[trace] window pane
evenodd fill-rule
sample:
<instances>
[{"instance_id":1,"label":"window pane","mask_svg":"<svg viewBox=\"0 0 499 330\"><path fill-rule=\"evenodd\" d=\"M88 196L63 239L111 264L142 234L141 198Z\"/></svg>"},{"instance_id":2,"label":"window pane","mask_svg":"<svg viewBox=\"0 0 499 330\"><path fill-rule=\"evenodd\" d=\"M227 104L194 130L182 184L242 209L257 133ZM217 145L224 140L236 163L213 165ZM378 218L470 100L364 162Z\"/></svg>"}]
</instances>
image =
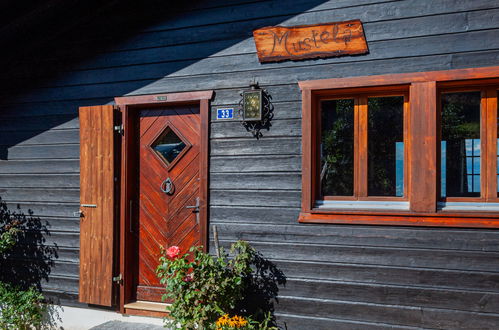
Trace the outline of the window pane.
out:
<instances>
[{"instance_id":1,"label":"window pane","mask_svg":"<svg viewBox=\"0 0 499 330\"><path fill-rule=\"evenodd\" d=\"M164 160L167 165L171 163L181 152L186 146L186 145L168 126L164 131L156 140L151 146L160 157Z\"/></svg>"},{"instance_id":2,"label":"window pane","mask_svg":"<svg viewBox=\"0 0 499 330\"><path fill-rule=\"evenodd\" d=\"M321 144L321 167L320 171L321 191L323 196L353 196L354 176L353 177L354 162L354 99L326 100L321 103L321 123L322 127Z\"/></svg>"},{"instance_id":3,"label":"window pane","mask_svg":"<svg viewBox=\"0 0 499 330\"><path fill-rule=\"evenodd\" d=\"M441 197L480 197L480 159L481 155L480 144L480 106L481 96L480 92L459 92L442 94L442 118L441 122L442 129L441 156Z\"/></svg>"},{"instance_id":4,"label":"window pane","mask_svg":"<svg viewBox=\"0 0 499 330\"><path fill-rule=\"evenodd\" d=\"M368 98L368 195L373 196L403 196L404 186L404 154L403 131L403 114L404 96L394 96L392 97L374 97Z\"/></svg>"}]
</instances>

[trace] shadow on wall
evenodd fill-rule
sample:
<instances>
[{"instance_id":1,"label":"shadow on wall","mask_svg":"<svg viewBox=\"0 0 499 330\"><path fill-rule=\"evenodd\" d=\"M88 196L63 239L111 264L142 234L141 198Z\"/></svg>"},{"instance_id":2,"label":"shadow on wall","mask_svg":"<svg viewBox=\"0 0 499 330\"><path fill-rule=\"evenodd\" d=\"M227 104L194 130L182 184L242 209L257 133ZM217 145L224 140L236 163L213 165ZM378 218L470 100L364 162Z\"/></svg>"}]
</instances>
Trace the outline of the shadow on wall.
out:
<instances>
[{"instance_id":1,"label":"shadow on wall","mask_svg":"<svg viewBox=\"0 0 499 330\"><path fill-rule=\"evenodd\" d=\"M114 97L128 94L150 85L168 76L252 37L252 30L264 26L275 25L325 2L321 0L300 1L291 5L276 1L216 1L202 0L186 2L173 2L161 0L126 1L57 1L49 6L43 2L36 6L20 6L17 2L27 2L20 0L0 13L6 19L0 22L0 42L4 50L0 55L0 160L27 159L35 154L16 146L21 143L25 145L59 143L76 143L78 136L57 132L59 136L44 137L43 133L55 127L59 129L77 129L77 109L81 106L108 104L113 102ZM38 158L78 158L77 147L43 151ZM193 90L200 87L194 84L184 88ZM234 28L240 22L245 28ZM27 13L18 8L31 8ZM160 89L157 93L170 91Z\"/></svg>"},{"instance_id":2,"label":"shadow on wall","mask_svg":"<svg viewBox=\"0 0 499 330\"><path fill-rule=\"evenodd\" d=\"M19 230L16 235L17 242L13 248L4 252L0 257L0 282L11 284L26 290L31 287L42 290L42 281L48 281L49 275L54 264L54 259L58 258L57 249L57 245L46 245L46 237L50 235L47 225L39 218L33 216L30 209L26 215L19 209L13 210L9 210L6 203L0 198L0 234L10 227L14 226Z\"/></svg>"},{"instance_id":3,"label":"shadow on wall","mask_svg":"<svg viewBox=\"0 0 499 330\"><path fill-rule=\"evenodd\" d=\"M242 303L241 309L246 310L249 315L257 315L257 320L262 321L265 317L264 313L269 311L273 315L275 311L274 303L278 303L279 286L285 286L287 280L285 274L272 262L267 259L259 252L257 252L252 261L252 265L255 271L255 275L251 277L250 284L244 295L245 299Z\"/></svg>"}]
</instances>

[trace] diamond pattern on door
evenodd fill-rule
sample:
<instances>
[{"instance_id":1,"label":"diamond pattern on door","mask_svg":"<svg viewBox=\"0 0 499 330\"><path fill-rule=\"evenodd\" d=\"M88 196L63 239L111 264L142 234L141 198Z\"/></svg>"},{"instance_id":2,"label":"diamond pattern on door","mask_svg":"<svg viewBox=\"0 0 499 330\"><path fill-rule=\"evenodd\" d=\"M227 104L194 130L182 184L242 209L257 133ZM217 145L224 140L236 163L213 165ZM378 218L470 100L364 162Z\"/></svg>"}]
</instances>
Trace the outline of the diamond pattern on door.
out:
<instances>
[{"instance_id":1,"label":"diamond pattern on door","mask_svg":"<svg viewBox=\"0 0 499 330\"><path fill-rule=\"evenodd\" d=\"M162 134L152 143L151 147L160 158L164 161L166 165L170 165L177 157L179 157L188 144L188 143L183 140L171 127L167 126L164 130Z\"/></svg>"}]
</instances>

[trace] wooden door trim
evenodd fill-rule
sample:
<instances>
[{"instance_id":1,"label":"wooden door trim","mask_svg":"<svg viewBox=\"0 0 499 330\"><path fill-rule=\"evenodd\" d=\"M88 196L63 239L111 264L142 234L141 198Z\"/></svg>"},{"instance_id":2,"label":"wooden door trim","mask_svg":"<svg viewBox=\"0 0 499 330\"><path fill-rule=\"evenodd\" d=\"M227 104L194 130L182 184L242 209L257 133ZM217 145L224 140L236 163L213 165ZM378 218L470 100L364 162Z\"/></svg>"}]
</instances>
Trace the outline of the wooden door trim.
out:
<instances>
[{"instance_id":1,"label":"wooden door trim","mask_svg":"<svg viewBox=\"0 0 499 330\"><path fill-rule=\"evenodd\" d=\"M210 113L209 102L214 94L214 90L177 93L168 93L133 96L116 97L115 102L119 107L122 114L122 120L123 130L121 152L121 173L120 180L121 184L120 209L120 272L123 276L123 281L119 291L119 311L124 314L128 312L124 306L132 298L133 283L131 272L133 268L133 260L131 246L133 239L128 231L130 220L130 210L129 205L132 200L134 190L132 176L134 172L134 158L131 154L134 146L135 130L138 110L148 107L188 104L195 104L199 106L201 127L200 136L200 198L201 202L200 211L200 232L202 245L207 252L208 234L208 201L209 193L208 189L209 151L209 123Z\"/></svg>"},{"instance_id":2,"label":"wooden door trim","mask_svg":"<svg viewBox=\"0 0 499 330\"><path fill-rule=\"evenodd\" d=\"M193 103L197 101L206 100L210 101L214 93L212 89L209 91L185 92L179 93L172 93L156 94L146 95L130 96L116 97L115 100L116 105L121 106L137 106L177 104L184 102L189 103Z\"/></svg>"}]
</instances>

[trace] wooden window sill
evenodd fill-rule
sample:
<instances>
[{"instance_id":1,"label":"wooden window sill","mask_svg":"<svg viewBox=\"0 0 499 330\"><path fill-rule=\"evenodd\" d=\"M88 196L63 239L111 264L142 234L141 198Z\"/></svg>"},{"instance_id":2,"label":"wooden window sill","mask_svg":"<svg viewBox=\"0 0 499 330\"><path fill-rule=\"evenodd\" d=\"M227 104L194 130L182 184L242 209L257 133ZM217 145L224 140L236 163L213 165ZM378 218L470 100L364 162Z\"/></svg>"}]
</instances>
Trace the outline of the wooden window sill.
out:
<instances>
[{"instance_id":1,"label":"wooden window sill","mask_svg":"<svg viewBox=\"0 0 499 330\"><path fill-rule=\"evenodd\" d=\"M456 211L473 212L499 212L499 203L481 202L437 202L437 210L441 211L450 212Z\"/></svg>"},{"instance_id":2,"label":"wooden window sill","mask_svg":"<svg viewBox=\"0 0 499 330\"><path fill-rule=\"evenodd\" d=\"M405 212L386 210L382 210L376 211L372 210L368 211L362 210L327 210L313 209L309 212L301 212L298 219L299 223L313 223L352 224L381 225L422 226L455 227L472 228L499 228L499 220L498 213L469 211L465 212L446 212L442 211L433 213L419 213L409 211Z\"/></svg>"},{"instance_id":3,"label":"wooden window sill","mask_svg":"<svg viewBox=\"0 0 499 330\"><path fill-rule=\"evenodd\" d=\"M315 209L320 210L331 211L342 210L365 210L372 211L370 210L381 211L409 211L409 201L360 201L326 200L318 200L315 204Z\"/></svg>"}]
</instances>

